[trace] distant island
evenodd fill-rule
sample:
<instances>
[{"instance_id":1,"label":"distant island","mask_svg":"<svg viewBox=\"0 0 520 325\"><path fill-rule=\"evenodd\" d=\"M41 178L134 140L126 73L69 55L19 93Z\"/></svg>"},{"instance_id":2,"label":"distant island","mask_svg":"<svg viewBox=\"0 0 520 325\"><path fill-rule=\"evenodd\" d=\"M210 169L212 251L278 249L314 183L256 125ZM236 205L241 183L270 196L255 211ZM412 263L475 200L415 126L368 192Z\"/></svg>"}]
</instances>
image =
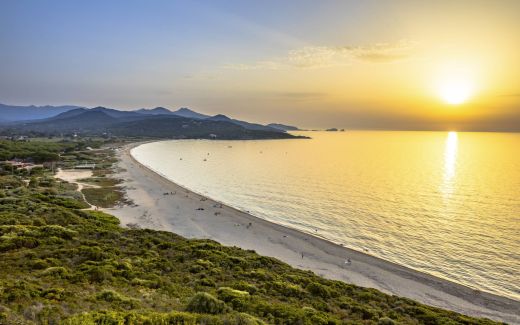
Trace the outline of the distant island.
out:
<instances>
[{"instance_id":1,"label":"distant island","mask_svg":"<svg viewBox=\"0 0 520 325\"><path fill-rule=\"evenodd\" d=\"M326 130L326 131L331 132L338 132L336 131L344 132L345 130L346 129L331 128L327 129Z\"/></svg>"},{"instance_id":2,"label":"distant island","mask_svg":"<svg viewBox=\"0 0 520 325\"><path fill-rule=\"evenodd\" d=\"M138 137L184 139L223 139L228 140L243 139L280 139L305 138L287 133L288 130L295 130L299 128L275 123L267 125L257 124L231 118L221 114L213 116L202 114L186 108L181 108L175 111L162 107L158 107L151 109L144 108L132 111L126 111L103 107L87 108L76 106L12 106L0 104L0 135L7 136L97 136L106 137Z\"/></svg>"}]
</instances>

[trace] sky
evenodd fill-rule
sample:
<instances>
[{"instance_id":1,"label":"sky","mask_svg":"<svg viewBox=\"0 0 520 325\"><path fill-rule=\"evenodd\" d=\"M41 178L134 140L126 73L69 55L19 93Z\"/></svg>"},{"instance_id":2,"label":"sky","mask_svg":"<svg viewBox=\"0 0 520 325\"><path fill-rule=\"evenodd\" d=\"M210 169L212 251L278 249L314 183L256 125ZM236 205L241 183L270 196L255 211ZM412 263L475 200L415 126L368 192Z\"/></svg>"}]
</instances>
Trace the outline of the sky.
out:
<instances>
[{"instance_id":1,"label":"sky","mask_svg":"<svg viewBox=\"0 0 520 325\"><path fill-rule=\"evenodd\" d=\"M520 1L481 0L461 1L344 1L270 0L254 1L92 0L88 1L66 0L0 0L0 103L16 105L54 105L71 104L90 107L103 106L126 110L160 106L174 109L185 107L208 114L222 113L236 118L265 123L280 122L307 128L324 128L331 127L365 129L520 131Z\"/></svg>"}]
</instances>

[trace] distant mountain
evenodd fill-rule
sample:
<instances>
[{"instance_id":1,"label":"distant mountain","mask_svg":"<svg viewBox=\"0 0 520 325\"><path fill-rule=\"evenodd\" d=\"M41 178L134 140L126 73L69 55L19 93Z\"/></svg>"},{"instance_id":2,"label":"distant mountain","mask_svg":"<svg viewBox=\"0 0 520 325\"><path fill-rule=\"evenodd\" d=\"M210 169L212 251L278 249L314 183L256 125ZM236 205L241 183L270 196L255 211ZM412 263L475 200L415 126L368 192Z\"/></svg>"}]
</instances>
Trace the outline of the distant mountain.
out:
<instances>
[{"instance_id":1,"label":"distant mountain","mask_svg":"<svg viewBox=\"0 0 520 325\"><path fill-rule=\"evenodd\" d=\"M89 109L85 108L78 108L64 112L52 117L45 119L39 120L37 120L41 122L50 120L55 119L64 119L76 116L89 111ZM31 121L29 120L30 121L25 121L26 123Z\"/></svg>"},{"instance_id":2,"label":"distant mountain","mask_svg":"<svg viewBox=\"0 0 520 325\"><path fill-rule=\"evenodd\" d=\"M109 115L102 111L98 110L87 110L79 109L63 113L53 118L26 122L22 124L15 124L6 131L11 132L26 132L39 133L47 135L52 135L76 133L83 134L100 134L107 131L108 127L118 121L118 119Z\"/></svg>"},{"instance_id":3,"label":"distant mountain","mask_svg":"<svg viewBox=\"0 0 520 325\"><path fill-rule=\"evenodd\" d=\"M221 114L216 114L218 115L212 116L207 118L207 120L218 121L223 121L230 122L233 120L225 115Z\"/></svg>"},{"instance_id":4,"label":"distant mountain","mask_svg":"<svg viewBox=\"0 0 520 325\"><path fill-rule=\"evenodd\" d=\"M267 125L269 127L285 131L295 131L299 130L299 128L295 126L286 125L277 123L271 123Z\"/></svg>"},{"instance_id":5,"label":"distant mountain","mask_svg":"<svg viewBox=\"0 0 520 325\"><path fill-rule=\"evenodd\" d=\"M267 126L262 125L234 119L232 119L222 114L218 114L218 115L213 116L206 119L206 120L217 121L224 121L232 123L243 127L250 130L256 130L274 132L284 132L286 131L280 129L274 128Z\"/></svg>"},{"instance_id":6,"label":"distant mountain","mask_svg":"<svg viewBox=\"0 0 520 325\"><path fill-rule=\"evenodd\" d=\"M49 118L68 111L80 108L82 107L77 106L68 105L62 106L33 106L35 105L28 106L19 106L0 104L0 121L7 122L11 122L29 120L35 120Z\"/></svg>"},{"instance_id":7,"label":"distant mountain","mask_svg":"<svg viewBox=\"0 0 520 325\"><path fill-rule=\"evenodd\" d=\"M121 123L111 127L111 131L114 135L123 136L155 137L160 138L186 138L219 139L227 139L231 140L236 139L276 139L295 138L286 133L257 130L250 130L230 122L193 119L171 116L163 116L160 118L157 117L143 120Z\"/></svg>"},{"instance_id":8,"label":"distant mountain","mask_svg":"<svg viewBox=\"0 0 520 325\"><path fill-rule=\"evenodd\" d=\"M141 118L143 116L142 115L134 111L122 111L114 109L98 106L99 107L91 108L90 111L96 111L103 112L108 115L115 118L120 118L124 117L128 118L129 117Z\"/></svg>"},{"instance_id":9,"label":"distant mountain","mask_svg":"<svg viewBox=\"0 0 520 325\"><path fill-rule=\"evenodd\" d=\"M32 105L27 107L0 105L0 112L0 133L4 135L18 134L29 135L53 135L68 134L136 136L145 137L178 138L206 138L229 139L265 139L292 138L293 136L285 133L284 129L267 126L234 119L221 114L210 116L196 112L187 108L182 108L173 112L163 107L158 107L151 109L141 109L134 111L122 111L104 107L86 108L75 106L62 106L58 107L48 106L37 107Z\"/></svg>"},{"instance_id":10,"label":"distant mountain","mask_svg":"<svg viewBox=\"0 0 520 325\"><path fill-rule=\"evenodd\" d=\"M157 108L149 109L145 109L145 108L134 111L135 112L142 114L153 115L168 115L175 114L175 113L163 107L155 107Z\"/></svg>"},{"instance_id":11,"label":"distant mountain","mask_svg":"<svg viewBox=\"0 0 520 325\"><path fill-rule=\"evenodd\" d=\"M178 116L189 118L198 119L205 119L211 117L208 115L202 114L189 109L184 107L172 112L172 113Z\"/></svg>"},{"instance_id":12,"label":"distant mountain","mask_svg":"<svg viewBox=\"0 0 520 325\"><path fill-rule=\"evenodd\" d=\"M52 118L34 121L21 122L0 128L0 134L7 135L19 134L30 135L68 135L75 134L89 136L111 135L115 136L136 137L171 138L240 139L270 139L293 138L293 136L282 132L276 132L265 130L251 130L226 120L217 121L206 119L199 119L187 118L175 115L164 115L142 114L135 112L122 112L101 107L93 109L78 109L66 112Z\"/></svg>"}]
</instances>

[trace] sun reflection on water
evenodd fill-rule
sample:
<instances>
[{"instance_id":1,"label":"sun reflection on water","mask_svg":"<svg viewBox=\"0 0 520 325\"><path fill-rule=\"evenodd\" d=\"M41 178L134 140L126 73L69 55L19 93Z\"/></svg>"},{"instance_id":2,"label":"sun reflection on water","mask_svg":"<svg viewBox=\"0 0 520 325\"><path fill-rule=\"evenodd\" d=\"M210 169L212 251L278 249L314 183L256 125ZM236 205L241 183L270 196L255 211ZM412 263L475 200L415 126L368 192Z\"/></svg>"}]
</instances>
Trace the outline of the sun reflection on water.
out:
<instances>
[{"instance_id":1,"label":"sun reflection on water","mask_svg":"<svg viewBox=\"0 0 520 325\"><path fill-rule=\"evenodd\" d=\"M456 172L457 155L458 147L458 136L457 132L452 131L447 133L449 134L446 139L444 153L444 174L443 193L446 195L452 194L454 189L453 184L453 180L455 176Z\"/></svg>"}]
</instances>

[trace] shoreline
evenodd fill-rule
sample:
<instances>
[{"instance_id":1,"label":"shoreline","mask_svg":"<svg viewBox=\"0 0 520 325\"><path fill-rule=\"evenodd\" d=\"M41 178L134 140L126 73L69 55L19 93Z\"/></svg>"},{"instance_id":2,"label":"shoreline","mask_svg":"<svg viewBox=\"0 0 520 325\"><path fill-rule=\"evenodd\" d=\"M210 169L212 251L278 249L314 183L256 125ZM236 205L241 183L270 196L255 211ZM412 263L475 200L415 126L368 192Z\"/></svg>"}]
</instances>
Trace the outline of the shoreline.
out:
<instances>
[{"instance_id":1,"label":"shoreline","mask_svg":"<svg viewBox=\"0 0 520 325\"><path fill-rule=\"evenodd\" d=\"M122 179L126 194L135 204L102 210L119 218L123 226L130 224L136 224L143 228L171 231L187 238L212 239L224 245L233 246L254 250L259 254L277 258L294 267L312 271L319 275L329 279L338 280L360 286L374 288L386 293L406 297L430 305L477 317L484 317L520 325L520 302L512 299L477 290L387 261L337 244L320 237L259 218L190 190L174 183L145 165L139 162L131 155L130 150L146 142L139 142L126 145L117 151L118 161L114 177Z\"/></svg>"}]
</instances>

